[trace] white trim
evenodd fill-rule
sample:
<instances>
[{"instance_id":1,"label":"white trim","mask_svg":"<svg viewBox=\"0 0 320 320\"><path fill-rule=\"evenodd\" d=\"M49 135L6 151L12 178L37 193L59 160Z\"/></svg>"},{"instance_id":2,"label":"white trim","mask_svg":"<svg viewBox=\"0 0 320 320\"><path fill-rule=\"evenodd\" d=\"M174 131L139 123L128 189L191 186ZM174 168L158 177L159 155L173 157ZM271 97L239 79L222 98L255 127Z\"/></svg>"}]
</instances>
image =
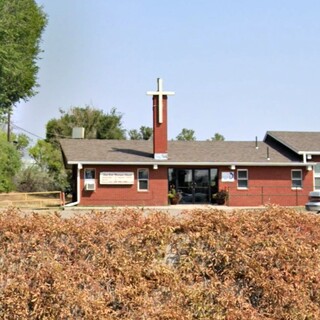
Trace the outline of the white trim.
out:
<instances>
[{"instance_id":1,"label":"white trim","mask_svg":"<svg viewBox=\"0 0 320 320\"><path fill-rule=\"evenodd\" d=\"M307 163L307 161L311 159L313 155L320 155L320 152L318 151L299 151L298 154L303 156L303 162L306 163Z\"/></svg>"},{"instance_id":2,"label":"white trim","mask_svg":"<svg viewBox=\"0 0 320 320\"><path fill-rule=\"evenodd\" d=\"M150 189L150 172L149 168L138 168L137 171L137 191L140 192L148 192ZM141 179L141 181L147 181L147 189L140 189L140 186L139 181L140 183L139 174L139 170L147 170L148 174L148 178L146 179Z\"/></svg>"},{"instance_id":3,"label":"white trim","mask_svg":"<svg viewBox=\"0 0 320 320\"><path fill-rule=\"evenodd\" d=\"M237 169L237 189L242 190L240 189L245 190L249 189L249 176L248 169ZM240 180L239 177L239 171L246 171L246 179L241 178ZM244 187L239 186L239 181L246 181L248 186Z\"/></svg>"},{"instance_id":4,"label":"white trim","mask_svg":"<svg viewBox=\"0 0 320 320\"><path fill-rule=\"evenodd\" d=\"M80 163L78 163L77 168L77 200L74 202L66 204L65 205L64 207L69 207L78 205L80 202L80 197L81 193L80 186L80 171L82 168L82 164Z\"/></svg>"},{"instance_id":5,"label":"white trim","mask_svg":"<svg viewBox=\"0 0 320 320\"><path fill-rule=\"evenodd\" d=\"M320 155L320 151L299 151L298 154L301 155L305 154L310 155Z\"/></svg>"},{"instance_id":6,"label":"white trim","mask_svg":"<svg viewBox=\"0 0 320 320\"><path fill-rule=\"evenodd\" d=\"M126 165L149 166L153 166L155 163L159 166L218 166L229 166L232 164L229 162L174 162L170 161L156 162L122 162L92 161L68 161L67 164L70 165L78 164L80 163L84 165ZM317 162L310 162L306 163L298 162L261 162L257 163L249 162L238 163L232 162L236 167L243 166L269 166L267 167L275 166L298 167L305 167L308 165L315 165Z\"/></svg>"},{"instance_id":7,"label":"white trim","mask_svg":"<svg viewBox=\"0 0 320 320\"><path fill-rule=\"evenodd\" d=\"M320 172L316 172L316 167L320 166L320 162L314 167L313 172L314 175L313 178L314 183L313 190L320 190L320 189L316 189L316 179L320 179Z\"/></svg>"},{"instance_id":8,"label":"white trim","mask_svg":"<svg viewBox=\"0 0 320 320\"><path fill-rule=\"evenodd\" d=\"M291 169L291 189L294 190L301 190L303 187L303 180L302 169ZM301 175L299 180L297 179L293 179L293 173L294 171L299 172L300 172L300 176ZM293 186L293 181L299 181L301 182L301 186L297 187L298 186Z\"/></svg>"}]
</instances>

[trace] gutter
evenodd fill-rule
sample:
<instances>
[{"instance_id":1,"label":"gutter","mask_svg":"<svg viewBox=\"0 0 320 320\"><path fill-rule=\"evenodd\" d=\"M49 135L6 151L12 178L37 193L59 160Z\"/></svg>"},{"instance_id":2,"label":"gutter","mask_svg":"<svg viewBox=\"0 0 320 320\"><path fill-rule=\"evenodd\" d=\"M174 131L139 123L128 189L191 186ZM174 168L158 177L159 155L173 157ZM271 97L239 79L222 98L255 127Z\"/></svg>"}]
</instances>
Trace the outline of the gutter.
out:
<instances>
[{"instance_id":1,"label":"gutter","mask_svg":"<svg viewBox=\"0 0 320 320\"><path fill-rule=\"evenodd\" d=\"M70 207L78 205L80 202L80 171L82 168L82 164L80 163L78 163L77 168L77 200L74 202L66 204L64 207Z\"/></svg>"},{"instance_id":2,"label":"gutter","mask_svg":"<svg viewBox=\"0 0 320 320\"><path fill-rule=\"evenodd\" d=\"M315 165L315 162L274 162L235 162L177 162L165 160L160 162L159 161L147 162L124 162L116 161L118 162L96 161L82 161L81 163L77 161L69 161L68 164L71 165L77 164L80 165L127 165L150 166L154 165L163 166L228 166L232 165L239 166L279 166L296 167L298 166L305 167L308 165Z\"/></svg>"}]
</instances>

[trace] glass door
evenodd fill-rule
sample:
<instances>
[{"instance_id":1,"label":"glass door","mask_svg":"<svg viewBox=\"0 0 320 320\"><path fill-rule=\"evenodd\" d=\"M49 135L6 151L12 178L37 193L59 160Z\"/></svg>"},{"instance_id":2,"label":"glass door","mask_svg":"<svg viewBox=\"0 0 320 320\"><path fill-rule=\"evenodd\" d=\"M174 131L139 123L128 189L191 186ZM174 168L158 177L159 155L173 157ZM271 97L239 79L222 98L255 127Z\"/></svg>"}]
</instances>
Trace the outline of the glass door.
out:
<instances>
[{"instance_id":1,"label":"glass door","mask_svg":"<svg viewBox=\"0 0 320 320\"><path fill-rule=\"evenodd\" d=\"M194 195L194 203L209 203L210 201L210 189L209 180L210 182L209 174L209 170L207 169L194 169L193 172L193 186L194 192L193 197Z\"/></svg>"},{"instance_id":2,"label":"glass door","mask_svg":"<svg viewBox=\"0 0 320 320\"><path fill-rule=\"evenodd\" d=\"M213 173L212 169L169 169L169 186L174 185L175 189L181 194L180 204L206 204L211 202L211 189L212 185L211 180L216 178L209 175ZM216 169L215 172L216 175Z\"/></svg>"},{"instance_id":3,"label":"glass door","mask_svg":"<svg viewBox=\"0 0 320 320\"><path fill-rule=\"evenodd\" d=\"M181 193L181 197L182 197L180 201L181 204L192 204L193 202L193 177L192 170L190 169L180 169L176 170L176 185L177 191Z\"/></svg>"}]
</instances>

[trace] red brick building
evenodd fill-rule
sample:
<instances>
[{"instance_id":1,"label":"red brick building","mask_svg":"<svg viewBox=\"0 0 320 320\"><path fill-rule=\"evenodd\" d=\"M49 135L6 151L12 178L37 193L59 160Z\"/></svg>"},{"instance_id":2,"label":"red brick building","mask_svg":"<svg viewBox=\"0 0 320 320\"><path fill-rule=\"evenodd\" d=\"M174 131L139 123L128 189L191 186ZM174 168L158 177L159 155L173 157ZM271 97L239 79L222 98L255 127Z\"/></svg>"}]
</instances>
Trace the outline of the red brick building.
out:
<instances>
[{"instance_id":1,"label":"red brick building","mask_svg":"<svg viewBox=\"0 0 320 320\"><path fill-rule=\"evenodd\" d=\"M130 205L137 206L167 205L169 185L174 185L180 196L180 204L209 204L214 202L214 194L223 189L228 191L229 197L227 204L231 206L253 206L269 204L277 204L289 206L304 205L307 200L309 191L320 190L320 132L291 132L273 131L267 132L263 141L167 141L167 97L175 93L163 91L161 79L158 79L158 91L147 93L153 96L153 140L106 140L84 139L64 139L60 141L65 165L73 170L74 190L74 202L70 205L99 206Z\"/></svg>"}]
</instances>

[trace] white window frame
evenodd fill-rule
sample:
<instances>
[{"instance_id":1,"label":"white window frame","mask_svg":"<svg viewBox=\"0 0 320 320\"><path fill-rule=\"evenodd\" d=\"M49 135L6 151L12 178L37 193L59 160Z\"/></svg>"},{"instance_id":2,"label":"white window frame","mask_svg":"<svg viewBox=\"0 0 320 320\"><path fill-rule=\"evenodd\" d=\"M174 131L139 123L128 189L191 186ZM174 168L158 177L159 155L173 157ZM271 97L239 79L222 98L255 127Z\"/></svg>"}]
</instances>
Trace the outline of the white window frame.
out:
<instances>
[{"instance_id":1,"label":"white window frame","mask_svg":"<svg viewBox=\"0 0 320 320\"><path fill-rule=\"evenodd\" d=\"M314 167L314 190L320 191L320 187L316 188L316 179L319 179L320 180L320 163L316 163L318 164ZM316 172L316 168L317 170L318 168L319 172Z\"/></svg>"},{"instance_id":2,"label":"white window frame","mask_svg":"<svg viewBox=\"0 0 320 320\"><path fill-rule=\"evenodd\" d=\"M147 168L138 168L137 171L137 190L140 192L148 192L149 190L149 169ZM143 171L147 171L148 177L146 178L141 178L140 180L139 173L139 172L143 170ZM147 183L147 188L145 189L141 189L140 186L140 181L146 181Z\"/></svg>"},{"instance_id":3,"label":"white window frame","mask_svg":"<svg viewBox=\"0 0 320 320\"><path fill-rule=\"evenodd\" d=\"M237 169L237 189L241 189L245 190L248 189L249 178L248 175L248 169ZM246 172L246 178L245 178L240 177L239 179L239 172ZM246 187L240 186L239 185L239 181L246 181Z\"/></svg>"},{"instance_id":4,"label":"white window frame","mask_svg":"<svg viewBox=\"0 0 320 320\"><path fill-rule=\"evenodd\" d=\"M302 185L303 180L302 169L292 169L291 172L291 188L295 190L296 189L302 189L303 187L303 183ZM299 172L300 174L300 179L296 178L293 177L293 173L295 172ZM300 186L298 187L293 185L294 180L295 181L300 181Z\"/></svg>"}]
</instances>

